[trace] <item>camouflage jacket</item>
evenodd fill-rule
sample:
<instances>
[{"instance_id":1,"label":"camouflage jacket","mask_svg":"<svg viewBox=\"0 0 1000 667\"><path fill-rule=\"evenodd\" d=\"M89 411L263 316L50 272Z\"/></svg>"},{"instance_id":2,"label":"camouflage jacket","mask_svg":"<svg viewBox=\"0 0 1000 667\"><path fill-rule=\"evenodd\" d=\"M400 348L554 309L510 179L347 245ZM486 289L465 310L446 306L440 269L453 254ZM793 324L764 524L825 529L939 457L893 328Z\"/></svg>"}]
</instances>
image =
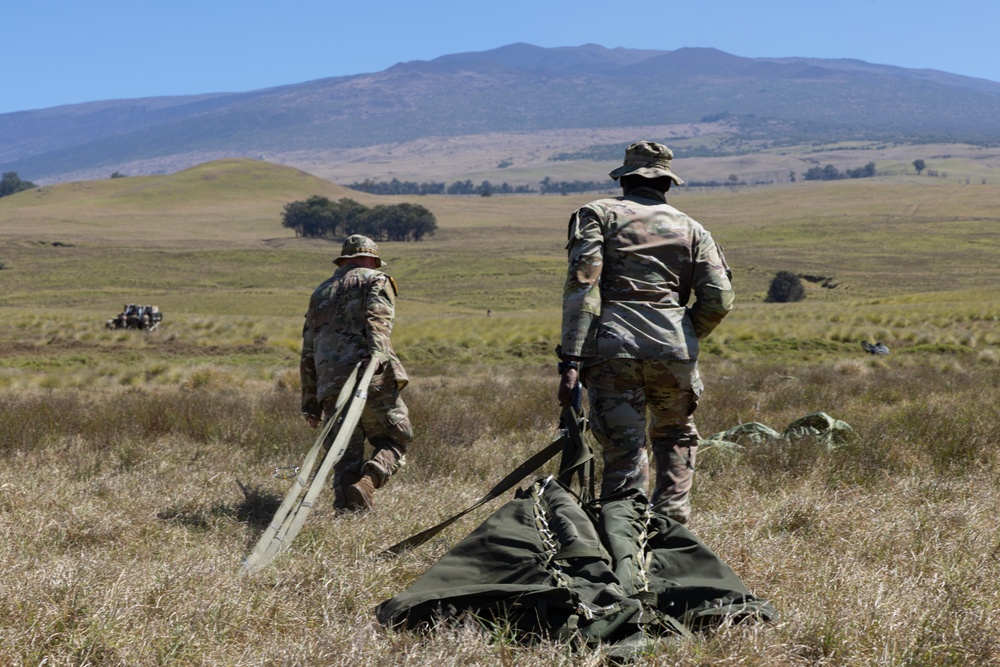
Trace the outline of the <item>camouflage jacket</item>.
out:
<instances>
[{"instance_id":1,"label":"camouflage jacket","mask_svg":"<svg viewBox=\"0 0 1000 667\"><path fill-rule=\"evenodd\" d=\"M699 223L667 203L661 192L641 187L621 197L593 201L575 212L569 221L568 272L564 289L561 346L563 355L580 357L595 362L615 358L675 360L697 360L699 341L709 335L732 308L734 296L722 249ZM696 302L687 307L693 292Z\"/></svg>"},{"instance_id":2,"label":"camouflage jacket","mask_svg":"<svg viewBox=\"0 0 1000 667\"><path fill-rule=\"evenodd\" d=\"M356 364L368 355L378 358L383 365L373 381L373 388L395 382L397 390L407 384L408 378L392 347L390 338L394 320L395 284L389 276L381 271L345 264L313 292L305 318L300 366L302 393L302 412L320 416L322 400L336 395Z\"/></svg>"}]
</instances>

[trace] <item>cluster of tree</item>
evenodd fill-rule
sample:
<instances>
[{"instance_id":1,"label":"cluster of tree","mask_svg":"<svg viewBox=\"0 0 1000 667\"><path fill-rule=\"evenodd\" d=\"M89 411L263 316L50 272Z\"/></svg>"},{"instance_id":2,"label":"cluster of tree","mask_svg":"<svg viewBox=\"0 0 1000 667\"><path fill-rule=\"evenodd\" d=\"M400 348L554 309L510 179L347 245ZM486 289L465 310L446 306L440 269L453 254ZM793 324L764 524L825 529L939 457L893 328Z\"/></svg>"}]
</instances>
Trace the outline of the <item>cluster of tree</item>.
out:
<instances>
[{"instance_id":1,"label":"cluster of tree","mask_svg":"<svg viewBox=\"0 0 1000 667\"><path fill-rule=\"evenodd\" d=\"M445 191L445 194L452 195L477 195L487 197L496 194L527 194L536 192L536 190L527 185L515 186L510 186L506 181L498 186L490 183L488 180L482 182L478 185L474 185L472 181L468 179L464 181L456 181L449 185Z\"/></svg>"},{"instance_id":2,"label":"cluster of tree","mask_svg":"<svg viewBox=\"0 0 1000 667\"><path fill-rule=\"evenodd\" d=\"M24 190L32 189L37 187L33 182L21 180L16 172L4 172L0 181L0 197L11 195Z\"/></svg>"},{"instance_id":3,"label":"cluster of tree","mask_svg":"<svg viewBox=\"0 0 1000 667\"><path fill-rule=\"evenodd\" d=\"M875 162L869 162L862 167L854 169L848 169L842 172L830 164L823 167L813 167L806 171L804 175L804 180L836 180L850 178L869 178L875 176Z\"/></svg>"},{"instance_id":4,"label":"cluster of tree","mask_svg":"<svg viewBox=\"0 0 1000 667\"><path fill-rule=\"evenodd\" d=\"M487 181L483 181L477 185L471 179L453 182L447 185L442 182L425 182L401 181L396 179L386 182L374 181L370 179L349 184L347 187L372 194L387 195L426 195L431 194L488 196L510 194L564 194L589 192L615 189L615 185L611 180L591 181L576 180L572 181L558 181L546 176L539 184L537 189L529 185L512 186L505 182L497 186Z\"/></svg>"},{"instance_id":5,"label":"cluster of tree","mask_svg":"<svg viewBox=\"0 0 1000 667\"><path fill-rule=\"evenodd\" d=\"M505 182L500 185L494 185L488 181L484 181L477 185L470 180L456 181L449 185L443 182L427 182L401 181L395 178L387 182L380 182L367 179L361 182L350 183L347 187L372 194L385 195L431 195L438 194L491 196L495 194L526 194L536 192L532 187L524 185L520 186L512 186Z\"/></svg>"},{"instance_id":6,"label":"cluster of tree","mask_svg":"<svg viewBox=\"0 0 1000 667\"><path fill-rule=\"evenodd\" d=\"M617 184L608 178L601 181L584 181L580 180L568 181L554 181L549 177L545 177L540 183L539 192L542 194L563 194L578 193L617 189Z\"/></svg>"},{"instance_id":7,"label":"cluster of tree","mask_svg":"<svg viewBox=\"0 0 1000 667\"><path fill-rule=\"evenodd\" d=\"M738 185L740 184L727 181L721 181L713 179L714 180L699 181L693 180L689 181L685 181L685 187L694 187L715 188ZM746 185L746 183L742 181L742 185Z\"/></svg>"},{"instance_id":8,"label":"cluster of tree","mask_svg":"<svg viewBox=\"0 0 1000 667\"><path fill-rule=\"evenodd\" d=\"M525 185L513 187L506 182L497 187L486 180L477 185L470 180L456 181L447 186L444 182L418 182L394 180L381 182L368 179L350 184L346 187L372 194L385 195L423 195L434 194L491 196L495 194L571 194L591 192L617 191L618 185L610 180L590 180L558 181L546 176L539 184L538 189ZM806 179L854 178L874 176L874 162L862 168L841 173L831 166L820 170L811 176L807 174ZM751 184L732 173L727 180L689 181L684 184L689 187L746 187L750 185L768 185L774 181L756 181ZM790 181L795 182L795 174L791 171Z\"/></svg>"},{"instance_id":9,"label":"cluster of tree","mask_svg":"<svg viewBox=\"0 0 1000 667\"><path fill-rule=\"evenodd\" d=\"M424 182L404 181L394 178L390 181L382 182L366 179L361 182L355 182L347 185L349 188L367 193L381 195L421 195L444 194L446 186L445 182Z\"/></svg>"},{"instance_id":10,"label":"cluster of tree","mask_svg":"<svg viewBox=\"0 0 1000 667\"><path fill-rule=\"evenodd\" d=\"M282 225L295 230L297 236L310 237L344 238L353 234L362 234L377 241L421 241L425 236L435 234L437 227L436 216L423 206L406 203L395 205L380 205L370 208L346 197L335 202L325 197L315 195L306 200L291 202L285 205L282 217Z\"/></svg>"}]
</instances>

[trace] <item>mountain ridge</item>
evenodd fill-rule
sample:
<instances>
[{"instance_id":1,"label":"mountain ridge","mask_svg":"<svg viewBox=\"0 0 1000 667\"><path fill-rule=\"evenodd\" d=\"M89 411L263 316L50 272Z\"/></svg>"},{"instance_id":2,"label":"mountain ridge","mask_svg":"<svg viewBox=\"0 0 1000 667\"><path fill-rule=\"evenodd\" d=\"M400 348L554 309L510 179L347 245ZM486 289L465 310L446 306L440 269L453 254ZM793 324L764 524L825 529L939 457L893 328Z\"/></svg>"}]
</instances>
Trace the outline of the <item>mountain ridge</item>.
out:
<instances>
[{"instance_id":1,"label":"mountain ridge","mask_svg":"<svg viewBox=\"0 0 1000 667\"><path fill-rule=\"evenodd\" d=\"M692 47L673 50L610 49L596 44L551 49L518 42L487 51L451 54L430 60L401 62L379 72L326 78L252 91L90 102L0 115L0 168L38 182L55 182L117 171L140 175L223 157L261 157L287 163L328 160L340 152L439 138L483 135L593 129L595 137L622 126L710 125L714 119L727 118L725 137L714 150L733 155L753 147L846 141L1000 144L1000 83L931 70L912 70L851 59L783 58L744 58L714 48Z\"/></svg>"}]
</instances>

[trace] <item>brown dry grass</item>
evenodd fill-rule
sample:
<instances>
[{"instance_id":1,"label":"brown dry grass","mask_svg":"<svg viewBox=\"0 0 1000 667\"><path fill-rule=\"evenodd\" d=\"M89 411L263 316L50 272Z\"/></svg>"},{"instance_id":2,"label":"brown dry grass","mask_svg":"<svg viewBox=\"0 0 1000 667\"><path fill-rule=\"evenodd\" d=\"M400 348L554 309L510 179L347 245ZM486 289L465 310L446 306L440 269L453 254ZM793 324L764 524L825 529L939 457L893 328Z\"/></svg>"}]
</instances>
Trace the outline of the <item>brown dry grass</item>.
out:
<instances>
[{"instance_id":1,"label":"brown dry grass","mask_svg":"<svg viewBox=\"0 0 1000 667\"><path fill-rule=\"evenodd\" d=\"M328 492L289 551L255 578L238 578L238 564L267 522L289 483L270 478L274 467L298 462L312 434L296 418L294 387L225 388L0 393L0 421L5 433L0 480L0 529L5 576L0 579L0 662L15 664L332 664L602 664L599 654L576 653L558 644L522 646L501 631L466 626L420 635L387 631L374 621L371 607L400 591L492 508L461 521L431 543L390 562L371 560L377 551L469 505L512 467L554 437L554 379L547 369L480 368L469 378L428 375L417 365L408 397L418 434L408 466L379 496L376 513L337 518ZM705 434L751 418L780 429L790 420L821 407L852 425L857 439L834 452L808 443L749 446L739 453L705 449L696 486L695 532L741 575L750 589L773 602L781 617L775 625L742 627L656 647L643 664L842 665L989 665L1000 650L1000 602L995 583L1000 573L1000 535L994 521L1000 505L995 409L1000 381L996 368L959 364L845 363L837 366L706 363L709 392L698 419Z\"/></svg>"}]
</instances>

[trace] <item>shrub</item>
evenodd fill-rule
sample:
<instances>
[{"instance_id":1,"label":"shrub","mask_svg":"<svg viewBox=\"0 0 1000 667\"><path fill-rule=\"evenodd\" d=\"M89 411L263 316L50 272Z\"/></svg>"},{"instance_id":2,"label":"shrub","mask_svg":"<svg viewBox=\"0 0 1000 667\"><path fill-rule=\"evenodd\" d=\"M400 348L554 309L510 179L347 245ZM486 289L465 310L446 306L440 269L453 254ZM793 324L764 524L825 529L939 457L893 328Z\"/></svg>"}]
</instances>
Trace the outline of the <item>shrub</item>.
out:
<instances>
[{"instance_id":1,"label":"shrub","mask_svg":"<svg viewBox=\"0 0 1000 667\"><path fill-rule=\"evenodd\" d=\"M766 302L775 303L797 302L805 299L805 290L800 278L796 275L787 271L779 271L772 280L769 287Z\"/></svg>"}]
</instances>

